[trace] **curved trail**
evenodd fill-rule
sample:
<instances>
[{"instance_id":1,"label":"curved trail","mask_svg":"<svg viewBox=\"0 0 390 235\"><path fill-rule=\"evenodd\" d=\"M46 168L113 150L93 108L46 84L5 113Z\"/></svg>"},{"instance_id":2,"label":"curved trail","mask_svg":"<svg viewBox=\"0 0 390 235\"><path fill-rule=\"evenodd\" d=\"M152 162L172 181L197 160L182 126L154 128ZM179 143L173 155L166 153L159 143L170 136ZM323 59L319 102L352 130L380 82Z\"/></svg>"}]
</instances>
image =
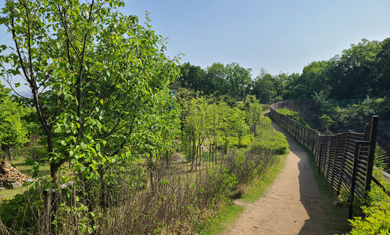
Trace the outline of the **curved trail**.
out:
<instances>
[{"instance_id":1,"label":"curved trail","mask_svg":"<svg viewBox=\"0 0 390 235\"><path fill-rule=\"evenodd\" d=\"M244 211L235 223L231 224L227 229L225 234L239 235L256 234L265 234L269 235L280 234L311 234L325 234L325 229L323 225L324 211L323 203L320 197L319 191L315 181L313 173L310 167L308 157L304 150L281 128L273 122L274 129L285 134L290 146L290 152L287 157L286 165L273 184L267 191L266 195L253 203L245 203L238 201L235 203L245 205Z\"/></svg>"}]
</instances>

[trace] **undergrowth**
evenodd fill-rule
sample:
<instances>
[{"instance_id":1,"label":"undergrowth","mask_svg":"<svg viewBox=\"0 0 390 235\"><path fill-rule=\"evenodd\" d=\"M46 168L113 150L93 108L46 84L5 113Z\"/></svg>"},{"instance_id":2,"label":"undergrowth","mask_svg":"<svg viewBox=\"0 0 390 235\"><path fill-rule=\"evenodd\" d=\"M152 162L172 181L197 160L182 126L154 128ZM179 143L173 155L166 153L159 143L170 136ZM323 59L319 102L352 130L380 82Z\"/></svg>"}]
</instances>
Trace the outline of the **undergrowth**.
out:
<instances>
[{"instance_id":1,"label":"undergrowth","mask_svg":"<svg viewBox=\"0 0 390 235\"><path fill-rule=\"evenodd\" d=\"M213 158L203 158L200 153L199 158L192 162L167 156L158 160L151 162L143 155L131 162L119 160L111 164L99 180L89 181L77 181L74 192L70 188L60 191L58 199L58 209L52 211L53 224L48 224L48 219L44 216L43 203L43 191L49 188L58 188L58 185L53 185L46 181L36 182L28 191L9 200L3 200L0 205L0 219L9 232L17 234L46 234L51 233L66 234L128 234L191 233L208 226L211 218L215 217L215 212L230 202L231 198L240 197L248 185L255 180L264 178L270 168L279 161L276 153L283 149L277 145L262 148L258 143L273 135L266 132L274 131L270 128L271 122L265 118L258 128L263 137L257 137L248 149L233 150L225 154L218 154ZM286 139L283 137L279 144L288 147ZM207 221L200 225L199 221ZM236 207L234 211L240 211Z\"/></svg>"},{"instance_id":2,"label":"undergrowth","mask_svg":"<svg viewBox=\"0 0 390 235\"><path fill-rule=\"evenodd\" d=\"M285 108L279 108L277 112L283 115L287 116L291 118L295 121L307 127L309 127L309 126L305 121L305 120L300 117L297 111L295 111Z\"/></svg>"}]
</instances>

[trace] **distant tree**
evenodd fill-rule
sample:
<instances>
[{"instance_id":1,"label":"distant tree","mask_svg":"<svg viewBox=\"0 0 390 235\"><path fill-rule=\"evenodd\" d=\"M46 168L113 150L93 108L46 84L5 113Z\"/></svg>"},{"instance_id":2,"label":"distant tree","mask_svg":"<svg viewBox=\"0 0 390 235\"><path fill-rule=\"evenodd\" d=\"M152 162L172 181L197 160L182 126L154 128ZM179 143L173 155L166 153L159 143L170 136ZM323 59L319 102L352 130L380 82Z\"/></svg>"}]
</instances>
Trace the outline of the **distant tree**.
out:
<instances>
[{"instance_id":1,"label":"distant tree","mask_svg":"<svg viewBox=\"0 0 390 235\"><path fill-rule=\"evenodd\" d=\"M213 63L212 65L207 67L206 70L206 80L211 83L211 87L210 93L214 93L219 96L220 95L224 95L229 93L229 88L226 77L227 76L225 66L221 63Z\"/></svg>"},{"instance_id":2,"label":"distant tree","mask_svg":"<svg viewBox=\"0 0 390 235\"><path fill-rule=\"evenodd\" d=\"M390 38L387 38L381 42L381 47L382 47L381 51L377 54L376 59L377 62L376 67L377 71L378 71L376 79L373 79L372 96L381 97L390 96L390 42Z\"/></svg>"},{"instance_id":3,"label":"distant tree","mask_svg":"<svg viewBox=\"0 0 390 235\"><path fill-rule=\"evenodd\" d=\"M251 89L252 84L251 73L250 75L251 69L246 69L242 67L237 63L230 63L232 64L227 64L225 68L226 74L226 81L228 89L228 94L233 97L237 98L240 97L244 97L248 94Z\"/></svg>"},{"instance_id":4,"label":"distant tree","mask_svg":"<svg viewBox=\"0 0 390 235\"><path fill-rule=\"evenodd\" d=\"M302 84L297 84L299 85L295 86L290 95L290 97L294 100L306 100L308 98L307 93L308 95L308 90L307 86Z\"/></svg>"},{"instance_id":5,"label":"distant tree","mask_svg":"<svg viewBox=\"0 0 390 235\"><path fill-rule=\"evenodd\" d=\"M182 87L196 91L200 91L204 94L209 94L211 91L211 85L210 81L206 78L206 72L199 66L192 65L188 62L180 66L180 68L181 76L176 80L181 82L181 87Z\"/></svg>"},{"instance_id":6,"label":"distant tree","mask_svg":"<svg viewBox=\"0 0 390 235\"><path fill-rule=\"evenodd\" d=\"M364 99L367 95L374 96L373 91L374 84L376 83L377 77L377 71L376 66L378 57L377 56L381 49L381 44L377 41L370 41L366 39L362 39L362 41L357 44L351 44L351 47L342 51L341 57L336 57L330 61L331 65L327 73L329 79L329 83L332 88L330 92L330 97L336 99Z\"/></svg>"},{"instance_id":7,"label":"distant tree","mask_svg":"<svg viewBox=\"0 0 390 235\"><path fill-rule=\"evenodd\" d=\"M267 74L261 77L258 76L254 82L253 94L255 94L257 98L260 102L265 103L273 101L275 98L277 93L275 87L274 83L273 78L270 74Z\"/></svg>"}]
</instances>

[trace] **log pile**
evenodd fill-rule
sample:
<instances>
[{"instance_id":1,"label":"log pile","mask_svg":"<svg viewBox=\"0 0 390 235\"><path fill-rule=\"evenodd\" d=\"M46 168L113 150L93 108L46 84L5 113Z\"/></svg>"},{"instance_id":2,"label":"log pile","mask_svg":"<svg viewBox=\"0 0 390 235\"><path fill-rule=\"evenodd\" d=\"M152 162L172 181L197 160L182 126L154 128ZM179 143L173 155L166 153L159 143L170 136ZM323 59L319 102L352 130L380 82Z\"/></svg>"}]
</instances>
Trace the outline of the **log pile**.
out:
<instances>
[{"instance_id":1,"label":"log pile","mask_svg":"<svg viewBox=\"0 0 390 235\"><path fill-rule=\"evenodd\" d=\"M25 181L30 180L26 175L25 175L21 173L16 169L10 165L7 161L8 160L5 160L0 163L0 187L4 187L9 188L13 183L20 182L22 185Z\"/></svg>"}]
</instances>

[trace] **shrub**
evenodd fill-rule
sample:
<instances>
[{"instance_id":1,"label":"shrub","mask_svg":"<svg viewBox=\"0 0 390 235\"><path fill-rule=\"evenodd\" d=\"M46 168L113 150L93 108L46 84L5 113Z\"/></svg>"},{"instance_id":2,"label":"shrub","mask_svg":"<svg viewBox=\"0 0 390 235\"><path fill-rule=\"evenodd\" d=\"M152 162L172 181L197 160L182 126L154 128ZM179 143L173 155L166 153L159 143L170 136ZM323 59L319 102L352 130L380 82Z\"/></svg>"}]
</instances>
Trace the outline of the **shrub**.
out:
<instances>
[{"instance_id":1,"label":"shrub","mask_svg":"<svg viewBox=\"0 0 390 235\"><path fill-rule=\"evenodd\" d=\"M363 206L361 207L365 216L363 217L356 217L352 220L348 220L351 224L352 228L350 235L375 234L389 234L390 230L390 197L380 187L373 183L372 184L371 190L368 194L368 206ZM382 179L382 173L378 170L374 170L374 176L388 191L390 188L390 181Z\"/></svg>"},{"instance_id":2,"label":"shrub","mask_svg":"<svg viewBox=\"0 0 390 235\"><path fill-rule=\"evenodd\" d=\"M360 217L356 217L352 220L349 220L353 228L349 234L353 235L372 234L389 234L390 228L390 201L388 196L377 186L373 186L369 194L370 199L372 200L369 206L364 206L362 207L365 218Z\"/></svg>"},{"instance_id":3,"label":"shrub","mask_svg":"<svg viewBox=\"0 0 390 235\"><path fill-rule=\"evenodd\" d=\"M256 139L255 143L251 145L250 151L254 153L257 153L265 151L271 151L275 153L276 154L283 154L287 152L289 146L285 136L282 133L274 131L275 132L261 132L259 137Z\"/></svg>"},{"instance_id":4,"label":"shrub","mask_svg":"<svg viewBox=\"0 0 390 235\"><path fill-rule=\"evenodd\" d=\"M235 148L246 148L250 146L254 139L253 135L249 134L247 134L241 137L241 142L239 147L238 144L238 138L236 137L229 137L227 138L229 142L229 147L230 149ZM222 142L221 145L220 147L222 147Z\"/></svg>"},{"instance_id":5,"label":"shrub","mask_svg":"<svg viewBox=\"0 0 390 235\"><path fill-rule=\"evenodd\" d=\"M285 108L280 108L282 109L278 109L277 112L284 115L289 117L301 124L305 126L309 127L307 123L299 116L298 112Z\"/></svg>"},{"instance_id":6,"label":"shrub","mask_svg":"<svg viewBox=\"0 0 390 235\"><path fill-rule=\"evenodd\" d=\"M255 142L251 145L250 150L252 153L256 153L258 154L265 151L271 151L276 154L283 154L287 152L289 146L285 136L281 133L274 130L271 124L271 120L267 117L263 118L262 117L261 124L259 130L258 136L256 137Z\"/></svg>"}]
</instances>

